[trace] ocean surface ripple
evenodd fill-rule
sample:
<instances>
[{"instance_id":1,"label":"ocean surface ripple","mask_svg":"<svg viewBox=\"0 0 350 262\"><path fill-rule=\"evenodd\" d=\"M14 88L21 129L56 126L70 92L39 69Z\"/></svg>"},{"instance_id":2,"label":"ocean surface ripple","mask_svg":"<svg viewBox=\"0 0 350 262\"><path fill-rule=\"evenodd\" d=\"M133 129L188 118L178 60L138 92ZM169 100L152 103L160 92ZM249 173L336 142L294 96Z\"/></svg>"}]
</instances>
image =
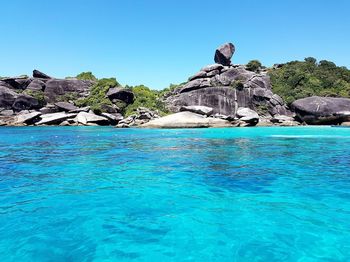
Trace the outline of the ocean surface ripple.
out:
<instances>
[{"instance_id":1,"label":"ocean surface ripple","mask_svg":"<svg viewBox=\"0 0 350 262\"><path fill-rule=\"evenodd\" d=\"M1 127L0 135L0 261L7 261L349 261L350 255L350 128L338 128L324 127L183 129L161 130L135 129L118 129L106 127Z\"/></svg>"}]
</instances>

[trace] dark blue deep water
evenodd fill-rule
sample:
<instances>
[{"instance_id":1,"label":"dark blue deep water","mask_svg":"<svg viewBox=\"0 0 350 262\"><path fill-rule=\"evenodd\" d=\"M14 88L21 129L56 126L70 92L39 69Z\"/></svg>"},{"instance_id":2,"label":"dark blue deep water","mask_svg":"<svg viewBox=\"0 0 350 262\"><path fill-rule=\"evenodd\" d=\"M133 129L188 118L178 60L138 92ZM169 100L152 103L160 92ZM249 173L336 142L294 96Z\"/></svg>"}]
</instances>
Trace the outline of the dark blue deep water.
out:
<instances>
[{"instance_id":1,"label":"dark blue deep water","mask_svg":"<svg viewBox=\"0 0 350 262\"><path fill-rule=\"evenodd\" d=\"M14 128L2 127L0 131L0 261L230 261L350 261L350 128L312 127L157 130L135 129L120 129L100 127L30 127Z\"/></svg>"}]
</instances>

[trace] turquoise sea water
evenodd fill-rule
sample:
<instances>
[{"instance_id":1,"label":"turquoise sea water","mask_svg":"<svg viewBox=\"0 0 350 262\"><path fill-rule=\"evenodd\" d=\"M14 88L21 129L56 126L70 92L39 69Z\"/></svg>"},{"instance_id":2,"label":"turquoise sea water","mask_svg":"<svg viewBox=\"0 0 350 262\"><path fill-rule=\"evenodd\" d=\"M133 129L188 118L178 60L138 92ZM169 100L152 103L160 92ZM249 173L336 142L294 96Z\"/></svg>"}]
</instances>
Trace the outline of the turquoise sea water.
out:
<instances>
[{"instance_id":1,"label":"turquoise sea water","mask_svg":"<svg viewBox=\"0 0 350 262\"><path fill-rule=\"evenodd\" d=\"M103 127L28 127L16 128L2 127L0 131L0 261L349 261L350 255L350 129L325 127L198 129L166 130L118 129Z\"/></svg>"}]
</instances>

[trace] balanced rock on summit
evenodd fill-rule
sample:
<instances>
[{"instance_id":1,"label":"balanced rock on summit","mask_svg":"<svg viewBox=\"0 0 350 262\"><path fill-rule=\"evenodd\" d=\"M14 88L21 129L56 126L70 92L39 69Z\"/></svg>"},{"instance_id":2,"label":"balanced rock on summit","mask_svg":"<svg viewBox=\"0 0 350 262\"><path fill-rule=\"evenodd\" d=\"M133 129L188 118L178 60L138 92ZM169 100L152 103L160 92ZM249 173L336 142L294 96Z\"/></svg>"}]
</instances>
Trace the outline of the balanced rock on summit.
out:
<instances>
[{"instance_id":1,"label":"balanced rock on summit","mask_svg":"<svg viewBox=\"0 0 350 262\"><path fill-rule=\"evenodd\" d=\"M235 46L231 43L226 43L217 48L215 54L214 59L216 63L221 64L225 66L229 66L231 63L231 59L235 51Z\"/></svg>"}]
</instances>

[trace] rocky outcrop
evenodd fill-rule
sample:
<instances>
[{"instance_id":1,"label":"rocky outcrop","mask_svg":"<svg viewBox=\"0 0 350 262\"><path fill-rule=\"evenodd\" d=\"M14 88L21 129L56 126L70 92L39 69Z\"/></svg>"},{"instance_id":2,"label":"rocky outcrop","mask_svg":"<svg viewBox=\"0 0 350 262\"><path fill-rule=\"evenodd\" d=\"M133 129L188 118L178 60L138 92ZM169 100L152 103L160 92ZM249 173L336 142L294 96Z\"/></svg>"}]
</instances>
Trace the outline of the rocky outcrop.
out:
<instances>
[{"instance_id":1,"label":"rocky outcrop","mask_svg":"<svg viewBox=\"0 0 350 262\"><path fill-rule=\"evenodd\" d=\"M346 98L323 97L313 96L294 101L291 106L295 112L298 119L302 122L309 124L341 124L339 123L350 121L350 99Z\"/></svg>"},{"instance_id":2,"label":"rocky outcrop","mask_svg":"<svg viewBox=\"0 0 350 262\"><path fill-rule=\"evenodd\" d=\"M223 115L232 119L237 118L237 111L240 107L250 109L258 113L259 117L263 117L271 119L276 115L284 115L292 117L293 114L286 105L281 97L273 93L271 86L270 79L266 71L262 71L258 73L246 70L245 66L233 65L229 62L234 51L234 45L226 44L217 49L215 53L215 60L216 64L206 66L193 76L189 78L189 82L176 88L171 94L166 97L165 103L171 112L179 112L182 108L190 106L204 106L213 108L213 114ZM251 122L257 122L256 120Z\"/></svg>"},{"instance_id":3,"label":"rocky outcrop","mask_svg":"<svg viewBox=\"0 0 350 262\"><path fill-rule=\"evenodd\" d=\"M138 126L142 125L152 120L156 119L160 118L159 117L158 113L147 108L143 107L138 107L135 114L131 115L126 118L119 121L117 126L115 127L121 128L125 128L129 127Z\"/></svg>"},{"instance_id":4,"label":"rocky outcrop","mask_svg":"<svg viewBox=\"0 0 350 262\"><path fill-rule=\"evenodd\" d=\"M231 63L231 58L233 55L235 51L235 48L233 44L231 43L226 43L221 46L217 48L215 53L214 60L217 63L221 64L225 66L229 66Z\"/></svg>"},{"instance_id":5,"label":"rocky outcrop","mask_svg":"<svg viewBox=\"0 0 350 262\"><path fill-rule=\"evenodd\" d=\"M173 114L157 119L148 122L148 123L141 125L141 127L154 128L192 128L215 127L228 127L233 125L229 121L221 119L208 117L198 114L191 112L186 111L184 112L180 112Z\"/></svg>"},{"instance_id":6,"label":"rocky outcrop","mask_svg":"<svg viewBox=\"0 0 350 262\"><path fill-rule=\"evenodd\" d=\"M40 71L35 69L34 71L33 69L33 77L36 78L49 79L53 78L49 76Z\"/></svg>"},{"instance_id":7,"label":"rocky outcrop","mask_svg":"<svg viewBox=\"0 0 350 262\"><path fill-rule=\"evenodd\" d=\"M78 110L78 106L77 108L74 104L67 102L59 102L55 103L55 106L60 110L70 112L70 111L75 112Z\"/></svg>"},{"instance_id":8,"label":"rocky outcrop","mask_svg":"<svg viewBox=\"0 0 350 262\"><path fill-rule=\"evenodd\" d=\"M120 100L128 104L130 104L132 103L134 99L134 95L132 91L125 88L119 87L113 87L115 88L110 88L106 95L110 100Z\"/></svg>"},{"instance_id":9,"label":"rocky outcrop","mask_svg":"<svg viewBox=\"0 0 350 262\"><path fill-rule=\"evenodd\" d=\"M74 116L78 115L73 113L69 114L62 112L57 112L59 113L55 113L49 114L41 115L41 120L35 124L38 125L48 125L59 124L65 120L71 118L76 117Z\"/></svg>"},{"instance_id":10,"label":"rocky outcrop","mask_svg":"<svg viewBox=\"0 0 350 262\"><path fill-rule=\"evenodd\" d=\"M18 95L13 104L12 107L15 111L19 111L33 109L39 109L41 106L40 102L35 98L29 95L23 94L19 94L21 95Z\"/></svg>"},{"instance_id":11,"label":"rocky outcrop","mask_svg":"<svg viewBox=\"0 0 350 262\"><path fill-rule=\"evenodd\" d=\"M14 102L18 96L18 94L9 88L5 86L0 86L0 108L11 109Z\"/></svg>"},{"instance_id":12,"label":"rocky outcrop","mask_svg":"<svg viewBox=\"0 0 350 262\"><path fill-rule=\"evenodd\" d=\"M59 101L61 96L66 96L69 94L73 94L79 97L86 97L88 94L90 89L94 83L95 82L87 80L69 79L51 79L46 82L44 94L45 94L45 100L50 103Z\"/></svg>"}]
</instances>

